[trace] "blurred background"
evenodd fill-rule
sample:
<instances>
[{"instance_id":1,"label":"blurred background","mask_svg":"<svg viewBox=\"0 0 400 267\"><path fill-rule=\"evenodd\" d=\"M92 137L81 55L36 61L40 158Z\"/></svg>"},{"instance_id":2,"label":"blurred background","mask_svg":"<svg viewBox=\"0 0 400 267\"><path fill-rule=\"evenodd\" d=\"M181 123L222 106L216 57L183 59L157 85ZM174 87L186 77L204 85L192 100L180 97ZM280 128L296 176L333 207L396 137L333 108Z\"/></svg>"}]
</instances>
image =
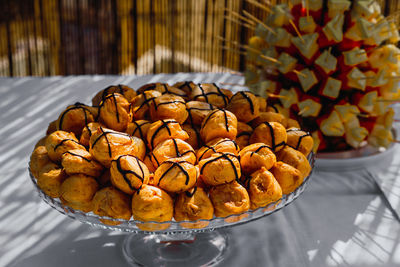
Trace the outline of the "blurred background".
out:
<instances>
[{"instance_id":1,"label":"blurred background","mask_svg":"<svg viewBox=\"0 0 400 267\"><path fill-rule=\"evenodd\" d=\"M90 0L0 0L0 76L40 76L86 74L140 74L186 72L243 70L245 66L245 56L238 49L234 42L245 44L254 31L250 27L238 22L237 14L243 14L244 9L259 18L266 18L267 11L259 8L254 2L261 3L266 6L285 1L243 0ZM381 0L382 11L385 15L397 13L400 6L397 0Z\"/></svg>"}]
</instances>

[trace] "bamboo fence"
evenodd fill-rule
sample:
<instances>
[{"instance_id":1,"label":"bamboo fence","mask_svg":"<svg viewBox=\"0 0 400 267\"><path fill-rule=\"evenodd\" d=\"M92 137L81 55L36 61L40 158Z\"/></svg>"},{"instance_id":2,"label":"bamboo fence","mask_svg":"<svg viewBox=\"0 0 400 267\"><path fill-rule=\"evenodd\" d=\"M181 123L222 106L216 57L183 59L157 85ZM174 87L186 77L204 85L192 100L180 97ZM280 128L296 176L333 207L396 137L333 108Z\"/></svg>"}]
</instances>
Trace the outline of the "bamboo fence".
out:
<instances>
[{"instance_id":1,"label":"bamboo fence","mask_svg":"<svg viewBox=\"0 0 400 267\"><path fill-rule=\"evenodd\" d=\"M244 44L253 33L252 30L236 22L231 11L242 14L244 9L259 18L266 18L267 12L244 0L58 0L0 0L0 76L40 76L86 74L133 74L164 73L199 71L216 71L243 70L245 62L244 54L239 52L232 41ZM397 0L380 1L383 13L387 14L396 12L400 6ZM283 1L269 1L273 4ZM261 4L265 0L258 0Z\"/></svg>"}]
</instances>

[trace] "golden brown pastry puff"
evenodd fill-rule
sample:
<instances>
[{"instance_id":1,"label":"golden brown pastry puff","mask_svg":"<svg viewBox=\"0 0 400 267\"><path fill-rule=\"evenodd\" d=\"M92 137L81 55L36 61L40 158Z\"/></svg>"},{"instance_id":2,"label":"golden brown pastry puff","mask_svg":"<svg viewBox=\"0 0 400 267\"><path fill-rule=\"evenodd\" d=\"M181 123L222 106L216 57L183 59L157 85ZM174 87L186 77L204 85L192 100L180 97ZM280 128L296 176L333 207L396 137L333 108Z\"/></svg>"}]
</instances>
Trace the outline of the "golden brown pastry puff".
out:
<instances>
[{"instance_id":1,"label":"golden brown pastry puff","mask_svg":"<svg viewBox=\"0 0 400 267\"><path fill-rule=\"evenodd\" d=\"M192 164L188 162L177 159L169 159L171 160L164 161L156 170L154 174L154 181L155 185L171 193L180 193L185 191L191 188L195 185L198 175L196 167Z\"/></svg>"},{"instance_id":2,"label":"golden brown pastry puff","mask_svg":"<svg viewBox=\"0 0 400 267\"><path fill-rule=\"evenodd\" d=\"M69 150L62 155L61 164L65 170L68 175L77 174L83 174L94 177L99 177L102 173L104 168L101 164L94 160L93 156L87 151L82 149L77 149L73 150Z\"/></svg>"},{"instance_id":3,"label":"golden brown pastry puff","mask_svg":"<svg viewBox=\"0 0 400 267\"><path fill-rule=\"evenodd\" d=\"M260 110L259 102L257 98L253 93L249 92L240 91L233 95L229 102L227 106L227 110L228 110L235 114L238 120L246 123L254 119L259 116Z\"/></svg>"},{"instance_id":4,"label":"golden brown pastry puff","mask_svg":"<svg viewBox=\"0 0 400 267\"><path fill-rule=\"evenodd\" d=\"M112 159L113 159L121 155L129 154L138 157L139 159L143 159L146 152L146 148L144 142L140 138L129 136L128 134L111 130L106 128L101 127L94 133L93 133L90 139L90 144L89 151L97 161L98 161L104 166L108 168L110 167Z\"/></svg>"},{"instance_id":5,"label":"golden brown pastry puff","mask_svg":"<svg viewBox=\"0 0 400 267\"><path fill-rule=\"evenodd\" d=\"M232 94L229 90L222 89L218 87L215 83L201 83L203 84L198 84L198 86L194 88L193 89L191 96L190 94L190 99L197 101L206 102L215 106L219 108L225 108L227 105Z\"/></svg>"},{"instance_id":6,"label":"golden brown pastry puff","mask_svg":"<svg viewBox=\"0 0 400 267\"><path fill-rule=\"evenodd\" d=\"M102 217L110 217L115 219L119 219L128 220L131 218L131 201L129 197L123 193L116 189L112 187L106 187L96 192L92 200L93 212L94 213ZM106 224L111 225L117 225L121 222L104 219L100 219L100 221Z\"/></svg>"},{"instance_id":7,"label":"golden brown pastry puff","mask_svg":"<svg viewBox=\"0 0 400 267\"><path fill-rule=\"evenodd\" d=\"M60 190L62 182L67 178L67 176L65 172L62 168L57 165L53 163L49 163L43 167L38 177L37 182L38 187L47 195L53 198L57 198L60 197Z\"/></svg>"},{"instance_id":8,"label":"golden brown pastry puff","mask_svg":"<svg viewBox=\"0 0 400 267\"><path fill-rule=\"evenodd\" d=\"M181 97L175 95L169 94L165 94L155 98L150 107L150 116L153 121L165 119L173 119L182 125L188 116L188 113L186 109L186 104L185 100Z\"/></svg>"},{"instance_id":9,"label":"golden brown pastry puff","mask_svg":"<svg viewBox=\"0 0 400 267\"><path fill-rule=\"evenodd\" d=\"M288 194L294 191L303 181L302 175L299 170L290 165L280 161L279 161L275 163L274 167L271 168L270 171L274 176L280 185L282 190L282 194Z\"/></svg>"},{"instance_id":10,"label":"golden brown pastry puff","mask_svg":"<svg viewBox=\"0 0 400 267\"><path fill-rule=\"evenodd\" d=\"M252 133L253 132L253 128L247 124L246 123L240 122L238 121L237 127L237 131L236 142L240 149L242 149L248 145L249 145L249 140Z\"/></svg>"},{"instance_id":11,"label":"golden brown pastry puff","mask_svg":"<svg viewBox=\"0 0 400 267\"><path fill-rule=\"evenodd\" d=\"M160 120L155 122L151 124L147 134L147 138L148 144L150 148L153 148L161 142L167 139L174 138L183 140L187 140L189 137L187 133L183 130L182 129L180 125L177 121L171 119L169 120Z\"/></svg>"},{"instance_id":12,"label":"golden brown pastry puff","mask_svg":"<svg viewBox=\"0 0 400 267\"><path fill-rule=\"evenodd\" d=\"M286 128L288 129L292 128L296 128L300 129L301 128L299 123L298 121L294 119L288 118L287 121L287 126Z\"/></svg>"},{"instance_id":13,"label":"golden brown pastry puff","mask_svg":"<svg viewBox=\"0 0 400 267\"><path fill-rule=\"evenodd\" d=\"M168 85L167 83L162 83L158 82L156 83L152 83L144 85L138 89L138 93L142 93L146 91L153 90L158 91L162 94L171 94L182 97L182 98L187 99L188 96L187 95L185 91L173 86Z\"/></svg>"},{"instance_id":14,"label":"golden brown pastry puff","mask_svg":"<svg viewBox=\"0 0 400 267\"><path fill-rule=\"evenodd\" d=\"M89 143L91 135L100 127L103 126L101 123L96 122L92 122L88 124L83 128L82 133L80 137L80 143L86 147L89 147Z\"/></svg>"},{"instance_id":15,"label":"golden brown pastry puff","mask_svg":"<svg viewBox=\"0 0 400 267\"><path fill-rule=\"evenodd\" d=\"M264 112L267 111L267 102L266 98L262 97L257 95L258 96L256 96L259 103L259 110L260 112Z\"/></svg>"},{"instance_id":16,"label":"golden brown pastry puff","mask_svg":"<svg viewBox=\"0 0 400 267\"><path fill-rule=\"evenodd\" d=\"M237 133L237 119L235 115L229 111L225 110L215 110L210 112L203 121L200 132L203 141L206 143L218 137L228 138L234 140L235 140Z\"/></svg>"},{"instance_id":17,"label":"golden brown pastry puff","mask_svg":"<svg viewBox=\"0 0 400 267\"><path fill-rule=\"evenodd\" d=\"M46 164L50 162L50 160L46 147L42 145L35 148L30 157L29 167L32 174L35 178L38 178L39 174L39 172Z\"/></svg>"},{"instance_id":18,"label":"golden brown pastry puff","mask_svg":"<svg viewBox=\"0 0 400 267\"><path fill-rule=\"evenodd\" d=\"M189 137L186 141L188 143L192 146L192 148L196 150L197 149L199 148L201 144L201 140L200 131L199 127L198 127L194 125L193 126L189 124L184 124L183 126L182 124L182 129L187 133Z\"/></svg>"},{"instance_id":19,"label":"golden brown pastry puff","mask_svg":"<svg viewBox=\"0 0 400 267\"><path fill-rule=\"evenodd\" d=\"M146 154L144 159L143 161L146 165L150 173L154 173L156 169L156 168L153 163L151 159L151 153L147 153L149 154Z\"/></svg>"},{"instance_id":20,"label":"golden brown pastry puff","mask_svg":"<svg viewBox=\"0 0 400 267\"><path fill-rule=\"evenodd\" d=\"M144 222L151 221L160 222L171 221L173 216L173 201L169 194L163 190L154 186L148 185L143 185L142 188L135 193L132 198L132 214L134 219L140 221ZM149 223L142 224L138 223L137 225L140 229L149 231L154 230L159 230L166 229L170 226L167 223L162 225Z\"/></svg>"},{"instance_id":21,"label":"golden brown pastry puff","mask_svg":"<svg viewBox=\"0 0 400 267\"><path fill-rule=\"evenodd\" d=\"M168 139L158 144L153 150L151 158L154 166L158 167L161 164L165 161L174 158L178 158L182 161L186 161L192 164L195 164L197 159L196 154L193 148L186 142L182 140L178 139Z\"/></svg>"},{"instance_id":22,"label":"golden brown pastry puff","mask_svg":"<svg viewBox=\"0 0 400 267\"><path fill-rule=\"evenodd\" d=\"M135 136L142 139L143 141L147 141L146 139L148 130L149 130L151 123L150 121L144 120L139 120L130 122L129 121L126 131L129 135Z\"/></svg>"},{"instance_id":23,"label":"golden brown pastry puff","mask_svg":"<svg viewBox=\"0 0 400 267\"><path fill-rule=\"evenodd\" d=\"M57 120L57 130L62 130L68 132L73 132L76 136L80 136L84 127L89 123L95 120L93 115L85 105L80 103L76 103L76 104L68 106L59 116Z\"/></svg>"},{"instance_id":24,"label":"golden brown pastry puff","mask_svg":"<svg viewBox=\"0 0 400 267\"><path fill-rule=\"evenodd\" d=\"M198 87L198 85L191 81L186 81L182 82L178 82L171 86L179 89L185 92L187 96L191 96L192 93L194 89Z\"/></svg>"},{"instance_id":25,"label":"golden brown pastry puff","mask_svg":"<svg viewBox=\"0 0 400 267\"><path fill-rule=\"evenodd\" d=\"M300 151L302 153L307 157L311 151L314 145L313 139L311 135L308 133L297 128L291 128L287 130L287 145L290 146L296 150Z\"/></svg>"},{"instance_id":26,"label":"golden brown pastry puff","mask_svg":"<svg viewBox=\"0 0 400 267\"><path fill-rule=\"evenodd\" d=\"M253 173L252 173L247 183L248 192L250 197L251 203L251 209L255 209L259 207L263 207L282 198L282 190L278 182L275 178L273 174L265 168L263 167Z\"/></svg>"},{"instance_id":27,"label":"golden brown pastry puff","mask_svg":"<svg viewBox=\"0 0 400 267\"><path fill-rule=\"evenodd\" d=\"M99 184L101 188L108 186L111 186L111 176L110 169L106 168L105 168L102 174L96 179Z\"/></svg>"},{"instance_id":28,"label":"golden brown pastry puff","mask_svg":"<svg viewBox=\"0 0 400 267\"><path fill-rule=\"evenodd\" d=\"M286 129L287 123L287 118L283 115L279 113L268 111L266 112L260 112L259 116L257 117L252 121L251 122L252 127L256 128L258 126L264 122L278 122L284 126Z\"/></svg>"},{"instance_id":29,"label":"golden brown pastry puff","mask_svg":"<svg viewBox=\"0 0 400 267\"><path fill-rule=\"evenodd\" d=\"M229 153L233 154L237 156L239 151L239 148L235 141L227 138L216 138L208 143L197 151L197 155L198 161L205 159L211 156L216 153Z\"/></svg>"},{"instance_id":30,"label":"golden brown pastry puff","mask_svg":"<svg viewBox=\"0 0 400 267\"><path fill-rule=\"evenodd\" d=\"M277 122L264 122L255 128L249 140L250 144L257 143L264 143L270 147L271 147L274 152L278 151L283 148L287 140L287 136L285 127L281 124Z\"/></svg>"},{"instance_id":31,"label":"golden brown pastry puff","mask_svg":"<svg viewBox=\"0 0 400 267\"><path fill-rule=\"evenodd\" d=\"M114 130L119 131L125 131L127 127L129 121L131 120L129 108L129 103L121 94L115 93L107 95L104 99L100 104L98 110L98 120L102 123L107 127Z\"/></svg>"},{"instance_id":32,"label":"golden brown pastry puff","mask_svg":"<svg viewBox=\"0 0 400 267\"><path fill-rule=\"evenodd\" d=\"M276 161L276 157L269 146L263 143L256 143L245 147L239 153L240 157L240 161L241 167L243 172L247 173L251 173L263 167L268 170L273 167Z\"/></svg>"},{"instance_id":33,"label":"golden brown pastry puff","mask_svg":"<svg viewBox=\"0 0 400 267\"><path fill-rule=\"evenodd\" d=\"M99 106L100 102L105 99L107 95L114 93L118 93L122 95L129 103L136 96L136 92L131 88L125 85L117 84L119 85L112 85L100 91L93 97L92 101L92 105L95 106Z\"/></svg>"},{"instance_id":34,"label":"golden brown pastry puff","mask_svg":"<svg viewBox=\"0 0 400 267\"><path fill-rule=\"evenodd\" d=\"M192 125L196 125L200 126L202 123L204 119L209 113L211 111L215 109L216 108L212 105L208 103L199 101L190 101L186 103L186 107L188 112L188 122Z\"/></svg>"},{"instance_id":35,"label":"golden brown pastry puff","mask_svg":"<svg viewBox=\"0 0 400 267\"><path fill-rule=\"evenodd\" d=\"M165 83L158 82L154 83L151 83L145 84L138 88L137 91L138 94L141 94L147 91L149 91L157 89L161 94L162 89L158 89L159 88L165 87L169 87L168 83Z\"/></svg>"},{"instance_id":36,"label":"golden brown pastry puff","mask_svg":"<svg viewBox=\"0 0 400 267\"><path fill-rule=\"evenodd\" d=\"M77 174L67 178L61 185L60 194L60 199L64 205L66 205L74 209L77 209L86 212L92 211L92 199L98 189L98 184L94 178L81 174Z\"/></svg>"},{"instance_id":37,"label":"golden brown pastry puff","mask_svg":"<svg viewBox=\"0 0 400 267\"><path fill-rule=\"evenodd\" d=\"M150 173L145 163L140 160L136 157L129 155L121 155L113 160L110 167L111 179L112 184L119 189L127 194L131 195L144 184L148 183Z\"/></svg>"},{"instance_id":38,"label":"golden brown pastry puff","mask_svg":"<svg viewBox=\"0 0 400 267\"><path fill-rule=\"evenodd\" d=\"M51 160L55 162L60 162L62 154L69 150L78 149L85 149L85 147L80 144L79 144L78 140L73 133L66 132L64 131L58 130L49 135L46 139L46 143L45 145L48 152L48 154Z\"/></svg>"},{"instance_id":39,"label":"golden brown pastry puff","mask_svg":"<svg viewBox=\"0 0 400 267\"><path fill-rule=\"evenodd\" d=\"M140 120L144 119L149 116L150 103L151 104L152 104L155 98L161 96L161 92L153 90L149 90L142 93L138 95L131 101L130 110L130 111L132 115L135 120Z\"/></svg>"},{"instance_id":40,"label":"golden brown pastry puff","mask_svg":"<svg viewBox=\"0 0 400 267\"><path fill-rule=\"evenodd\" d=\"M294 167L300 171L303 179L309 175L311 171L311 167L307 159L304 155L304 154L297 150L296 150L289 146L286 146L276 154L278 160L288 164Z\"/></svg>"},{"instance_id":41,"label":"golden brown pastry puff","mask_svg":"<svg viewBox=\"0 0 400 267\"><path fill-rule=\"evenodd\" d=\"M239 214L247 211L250 207L250 199L247 190L241 185L237 181L233 181L229 183L212 187L209 193L210 198L214 206L214 212L217 217L225 217L234 214Z\"/></svg>"},{"instance_id":42,"label":"golden brown pastry puff","mask_svg":"<svg viewBox=\"0 0 400 267\"><path fill-rule=\"evenodd\" d=\"M240 163L238 159L234 154L226 153L217 153L206 159L199 161L200 174L202 179L206 184L214 186L231 182L241 177L241 172Z\"/></svg>"},{"instance_id":43,"label":"golden brown pastry puff","mask_svg":"<svg viewBox=\"0 0 400 267\"><path fill-rule=\"evenodd\" d=\"M35 149L40 146L45 146L45 143L47 136L48 135L44 136L37 141L34 147L34 149Z\"/></svg>"},{"instance_id":44,"label":"golden brown pastry puff","mask_svg":"<svg viewBox=\"0 0 400 267\"><path fill-rule=\"evenodd\" d=\"M49 135L54 132L57 131L57 120L50 122L46 131L46 135Z\"/></svg>"},{"instance_id":45,"label":"golden brown pastry puff","mask_svg":"<svg viewBox=\"0 0 400 267\"><path fill-rule=\"evenodd\" d=\"M209 198L203 188L199 187L195 187L191 189L178 195L175 201L174 210L174 217L176 221L194 221L202 219L209 220L213 218L214 210L213 206ZM189 228L201 228L205 227L210 223L206 222L202 222L186 223L188 222L180 224L184 227Z\"/></svg>"}]
</instances>

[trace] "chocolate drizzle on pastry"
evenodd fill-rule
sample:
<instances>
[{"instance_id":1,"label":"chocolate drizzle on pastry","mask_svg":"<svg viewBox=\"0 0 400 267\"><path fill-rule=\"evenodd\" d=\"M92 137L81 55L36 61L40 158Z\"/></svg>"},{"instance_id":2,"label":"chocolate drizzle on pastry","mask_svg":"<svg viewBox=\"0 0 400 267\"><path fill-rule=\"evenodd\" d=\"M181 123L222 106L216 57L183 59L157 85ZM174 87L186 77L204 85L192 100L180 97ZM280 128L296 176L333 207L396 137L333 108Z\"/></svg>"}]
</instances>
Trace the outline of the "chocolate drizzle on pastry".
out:
<instances>
[{"instance_id":1,"label":"chocolate drizzle on pastry","mask_svg":"<svg viewBox=\"0 0 400 267\"><path fill-rule=\"evenodd\" d=\"M214 148L218 145L227 142L232 142L237 150L239 149L238 145L237 144L234 140L228 139L224 139L219 141L213 145L212 146L204 145L207 149L202 153L198 160L200 161L205 154L209 151L211 150L215 153L220 153Z\"/></svg>"},{"instance_id":2,"label":"chocolate drizzle on pastry","mask_svg":"<svg viewBox=\"0 0 400 267\"><path fill-rule=\"evenodd\" d=\"M293 128L289 129L285 132L303 132L306 134L299 136L298 143L297 141L296 147L292 147L297 150L298 150L301 144L302 139L308 136L312 136L307 132L305 132L300 129L296 128Z\"/></svg>"},{"instance_id":3,"label":"chocolate drizzle on pastry","mask_svg":"<svg viewBox=\"0 0 400 267\"><path fill-rule=\"evenodd\" d=\"M151 123L147 121L146 121L141 124L137 123L136 121L132 121L132 123L134 123L136 127L134 131L132 132L132 136L134 136L137 130L138 131L139 131L140 138L145 142L146 142L146 140L141 127L144 125L149 124Z\"/></svg>"},{"instance_id":4,"label":"chocolate drizzle on pastry","mask_svg":"<svg viewBox=\"0 0 400 267\"><path fill-rule=\"evenodd\" d=\"M201 94L199 95L194 96L193 100L196 100L197 98L204 97L207 103L209 103L208 95L214 95L221 96L224 102L225 107L226 106L229 100L229 99L221 90L215 83L212 83L215 88L216 88L218 92L207 92L206 94L203 88L201 83L198 84L198 85L201 91Z\"/></svg>"},{"instance_id":5,"label":"chocolate drizzle on pastry","mask_svg":"<svg viewBox=\"0 0 400 267\"><path fill-rule=\"evenodd\" d=\"M193 119L191 111L193 110L206 111L210 111L214 110L214 107L211 105L213 104L207 103L209 106L209 108L204 108L194 107L186 108L186 109L188 113L189 120L192 127L193 129L194 127ZM203 101L202 103L204 103Z\"/></svg>"},{"instance_id":6,"label":"chocolate drizzle on pastry","mask_svg":"<svg viewBox=\"0 0 400 267\"><path fill-rule=\"evenodd\" d=\"M73 156L79 157L88 162L91 162L91 160L86 158L85 157L75 153L68 151L63 154L69 154Z\"/></svg>"},{"instance_id":7,"label":"chocolate drizzle on pastry","mask_svg":"<svg viewBox=\"0 0 400 267\"><path fill-rule=\"evenodd\" d=\"M254 108L254 104L250 97L245 93L249 93L250 92L246 92L240 91L239 93L247 100L250 106L251 112L253 115L255 111Z\"/></svg>"},{"instance_id":8,"label":"chocolate drizzle on pastry","mask_svg":"<svg viewBox=\"0 0 400 267\"><path fill-rule=\"evenodd\" d=\"M154 101L156 97L154 97L146 98L148 97L144 91L142 94L144 98L144 100L140 105L136 111L136 112L143 108L146 104L148 108L149 106L150 108L150 106L149 102L152 101L155 106L155 102Z\"/></svg>"},{"instance_id":9,"label":"chocolate drizzle on pastry","mask_svg":"<svg viewBox=\"0 0 400 267\"><path fill-rule=\"evenodd\" d=\"M252 133L247 131L244 131L240 133L237 135L237 138L243 136L251 136Z\"/></svg>"},{"instance_id":10,"label":"chocolate drizzle on pastry","mask_svg":"<svg viewBox=\"0 0 400 267\"><path fill-rule=\"evenodd\" d=\"M176 88L184 90L182 89L185 87L189 88L189 91L192 91L192 87L190 86L192 82L190 81L185 81L185 82Z\"/></svg>"},{"instance_id":11,"label":"chocolate drizzle on pastry","mask_svg":"<svg viewBox=\"0 0 400 267\"><path fill-rule=\"evenodd\" d=\"M159 186L161 181L166 175L169 171L171 171L174 167L178 167L184 174L186 177L185 184L186 186L189 182L189 178L190 180L189 174L181 165L181 163L189 163L186 161L176 161L178 162L170 161L166 161L162 163L164 164L165 163L172 163L172 164L162 175L159 180L157 185Z\"/></svg>"},{"instance_id":12,"label":"chocolate drizzle on pastry","mask_svg":"<svg viewBox=\"0 0 400 267\"><path fill-rule=\"evenodd\" d=\"M183 101L178 100L174 100L172 101L162 102L154 105L156 111L158 107L162 105L166 105L170 104L179 103L185 105L185 102Z\"/></svg>"},{"instance_id":13,"label":"chocolate drizzle on pastry","mask_svg":"<svg viewBox=\"0 0 400 267\"><path fill-rule=\"evenodd\" d=\"M118 122L120 122L118 108L117 101L115 95L115 93L114 93L107 95L100 103L100 104L98 108L98 114L96 120L97 122L100 116L101 109L104 105L106 100L111 98L113 99L116 112L117 123Z\"/></svg>"},{"instance_id":14,"label":"chocolate drizzle on pastry","mask_svg":"<svg viewBox=\"0 0 400 267\"><path fill-rule=\"evenodd\" d=\"M269 128L271 137L271 142L272 150L274 151L277 147L282 146L286 145L285 144L285 142L282 142L278 144L276 144L275 139L274 129L273 129L272 125L268 122L262 122Z\"/></svg>"},{"instance_id":15,"label":"chocolate drizzle on pastry","mask_svg":"<svg viewBox=\"0 0 400 267\"><path fill-rule=\"evenodd\" d=\"M161 120L162 124L160 127L158 127L154 133L151 138L151 142L150 143L153 148L154 146L154 142L155 138L160 131L165 128L165 130L166 128L170 137L171 135L171 130L169 128L168 124L174 123L178 124L177 123L176 121L171 121L173 120L169 121Z\"/></svg>"},{"instance_id":16,"label":"chocolate drizzle on pastry","mask_svg":"<svg viewBox=\"0 0 400 267\"><path fill-rule=\"evenodd\" d=\"M264 144L264 145L259 146L256 150L251 152L250 157L251 157L256 153L260 152L263 148L267 148L271 150L273 149L269 146Z\"/></svg>"},{"instance_id":17,"label":"chocolate drizzle on pastry","mask_svg":"<svg viewBox=\"0 0 400 267\"><path fill-rule=\"evenodd\" d=\"M192 190L192 192L186 191L185 193L187 197L193 197L197 190L197 186L195 186Z\"/></svg>"},{"instance_id":18,"label":"chocolate drizzle on pastry","mask_svg":"<svg viewBox=\"0 0 400 267\"><path fill-rule=\"evenodd\" d=\"M225 159L229 162L232 167L234 171L236 181L239 178L238 175L235 164L233 162L228 156L229 155L235 157L236 157L235 155L231 154L229 154L221 153L221 155L217 157L213 158L209 160L205 163L204 164L200 170L200 174L202 174L205 167L209 164L223 158L224 159Z\"/></svg>"},{"instance_id":19,"label":"chocolate drizzle on pastry","mask_svg":"<svg viewBox=\"0 0 400 267\"><path fill-rule=\"evenodd\" d=\"M77 102L72 107L68 108L64 111L62 113L59 121L59 125L58 125L60 130L63 130L62 126L64 119L65 115L70 111L73 110L80 109L82 110L84 115L85 125L89 124L88 123L88 119L87 116L86 111L90 113L89 109L84 106L87 106L81 103Z\"/></svg>"},{"instance_id":20,"label":"chocolate drizzle on pastry","mask_svg":"<svg viewBox=\"0 0 400 267\"><path fill-rule=\"evenodd\" d=\"M227 131L229 132L229 127L227 113L225 109L217 109L213 111L209 114L208 115L206 119L203 124L203 127L205 127L205 126L210 119L216 112L221 111L224 113L225 125Z\"/></svg>"},{"instance_id":21,"label":"chocolate drizzle on pastry","mask_svg":"<svg viewBox=\"0 0 400 267\"><path fill-rule=\"evenodd\" d=\"M127 183L131 190L136 190L136 188L132 186L132 184L128 177L127 176L128 174L132 174L133 175L143 182L144 178L144 172L139 160L137 157L129 155L122 155L117 158L118 159L112 160L116 162L117 168L119 172L122 176L126 183ZM139 174L132 170L124 170L121 165L121 159L122 157L126 157L129 156L135 158L138 166L139 166L141 173L142 174Z\"/></svg>"},{"instance_id":22,"label":"chocolate drizzle on pastry","mask_svg":"<svg viewBox=\"0 0 400 267\"><path fill-rule=\"evenodd\" d=\"M98 136L94 142L93 141L92 148L93 148L100 139L104 136L104 137L106 140L108 147L109 157L111 158L112 156L111 145L108 139L107 135L110 134L123 136L131 138L132 137L128 134L119 132L109 131L104 131L104 130L101 126L99 129L101 130L102 134Z\"/></svg>"},{"instance_id":23,"label":"chocolate drizzle on pastry","mask_svg":"<svg viewBox=\"0 0 400 267\"><path fill-rule=\"evenodd\" d=\"M80 143L73 139L64 139L54 147L54 151L58 150L56 149L63 145L66 141L71 141L75 143L80 145Z\"/></svg>"}]
</instances>

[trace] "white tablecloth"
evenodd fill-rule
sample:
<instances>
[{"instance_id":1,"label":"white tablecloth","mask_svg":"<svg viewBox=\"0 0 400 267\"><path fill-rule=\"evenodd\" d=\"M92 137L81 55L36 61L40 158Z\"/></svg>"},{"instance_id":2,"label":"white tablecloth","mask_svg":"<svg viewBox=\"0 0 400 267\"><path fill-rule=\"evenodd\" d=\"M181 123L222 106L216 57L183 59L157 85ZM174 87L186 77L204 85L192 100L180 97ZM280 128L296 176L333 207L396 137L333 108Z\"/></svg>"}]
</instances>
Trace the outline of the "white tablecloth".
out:
<instances>
[{"instance_id":1,"label":"white tablecloth","mask_svg":"<svg viewBox=\"0 0 400 267\"><path fill-rule=\"evenodd\" d=\"M229 74L191 74L181 73L174 75L160 75L139 77L103 76L87 76L36 78L0 78L0 266L128 266L122 257L121 242L126 234L91 227L73 220L53 210L38 197L29 178L27 168L29 157L35 142L43 136L49 122L57 118L58 114L69 104L79 101L89 104L92 97L97 91L111 84L123 83L136 88L143 84L156 81L173 82L179 80L193 80L197 82L219 82L242 83L242 77ZM256 221L229 229L231 236L228 257L220 266L400 266L400 225L395 210L400 211L400 183L396 179L399 173L400 157L396 156L381 169L377 164L355 171L324 172L316 170L313 174L311 183L302 196L293 203L279 212Z\"/></svg>"}]
</instances>

